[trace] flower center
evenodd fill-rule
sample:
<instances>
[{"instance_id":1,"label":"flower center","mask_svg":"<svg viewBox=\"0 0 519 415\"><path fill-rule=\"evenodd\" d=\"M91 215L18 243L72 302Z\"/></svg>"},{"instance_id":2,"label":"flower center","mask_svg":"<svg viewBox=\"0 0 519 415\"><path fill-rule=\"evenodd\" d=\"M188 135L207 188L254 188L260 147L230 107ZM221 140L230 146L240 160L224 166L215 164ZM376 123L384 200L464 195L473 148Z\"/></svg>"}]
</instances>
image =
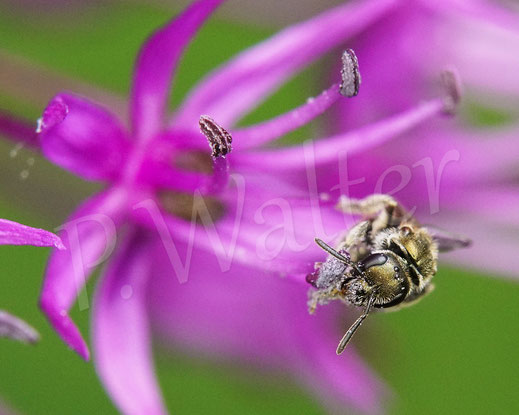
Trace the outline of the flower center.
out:
<instances>
[{"instance_id":1,"label":"flower center","mask_svg":"<svg viewBox=\"0 0 519 415\"><path fill-rule=\"evenodd\" d=\"M164 210L173 215L188 221L194 220L198 223L208 223L209 220L214 223L222 217L225 213L225 205L217 197L209 195L204 195L198 188L191 191L179 191L162 189L157 191L157 196ZM194 150L196 151L185 151L174 154L172 162L173 166L177 169L209 176L213 176L215 169L213 159L208 152Z\"/></svg>"},{"instance_id":2,"label":"flower center","mask_svg":"<svg viewBox=\"0 0 519 415\"><path fill-rule=\"evenodd\" d=\"M177 153L173 157L172 163L177 172L177 179L184 182L184 189L192 187L193 191L158 190L157 196L162 206L168 213L188 221L195 221L205 225L213 223L222 218L225 213L225 204L213 195L219 193L226 186L229 176L229 166L225 156L229 154L232 149L232 137L227 131L208 116L202 115L199 122L201 132L205 135L211 148L211 155L201 151L186 151ZM182 176L182 171L186 172L186 176Z\"/></svg>"},{"instance_id":3,"label":"flower center","mask_svg":"<svg viewBox=\"0 0 519 415\"><path fill-rule=\"evenodd\" d=\"M173 161L174 167L187 171L193 172L197 172L209 175L213 173L213 164L211 156L209 153L201 151L191 151L187 152L181 152L175 155Z\"/></svg>"},{"instance_id":4,"label":"flower center","mask_svg":"<svg viewBox=\"0 0 519 415\"><path fill-rule=\"evenodd\" d=\"M179 192L167 190L162 190L158 192L157 196L164 210L173 215L181 218L187 221L195 220L196 222L201 224L214 223L224 216L225 212L225 205L215 197L209 196L201 196L198 192L192 193Z\"/></svg>"}]
</instances>

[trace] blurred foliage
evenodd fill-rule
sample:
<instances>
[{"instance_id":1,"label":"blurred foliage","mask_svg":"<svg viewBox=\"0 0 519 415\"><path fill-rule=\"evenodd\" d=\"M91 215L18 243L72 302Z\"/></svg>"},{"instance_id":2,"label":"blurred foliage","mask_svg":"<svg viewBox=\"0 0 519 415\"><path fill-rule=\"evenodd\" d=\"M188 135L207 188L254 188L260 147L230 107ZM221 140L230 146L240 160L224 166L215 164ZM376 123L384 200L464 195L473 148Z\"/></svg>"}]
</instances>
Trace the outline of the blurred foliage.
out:
<instances>
[{"instance_id":1,"label":"blurred foliage","mask_svg":"<svg viewBox=\"0 0 519 415\"><path fill-rule=\"evenodd\" d=\"M512 111L509 113L502 108L495 108L482 104L474 99L465 101L464 110L462 114L470 123L478 127L486 127L501 126L517 120L517 115L512 113Z\"/></svg>"},{"instance_id":2,"label":"blurred foliage","mask_svg":"<svg viewBox=\"0 0 519 415\"><path fill-rule=\"evenodd\" d=\"M515 319L519 312L519 285L492 277L442 267L436 279L437 290L417 306L395 313L379 314L373 317L358 334L359 351L395 392L387 412L397 414L486 413L519 413L519 402L514 395L519 381L518 336ZM116 413L97 379L93 365L82 361L65 347L39 313L36 304L48 249L1 246L0 251L0 306L27 320L42 333L42 342L34 348L0 339L0 396L25 414ZM148 33L171 17L159 8L133 3L100 3L98 8L81 8L77 14L57 15L19 14L0 8L0 37L1 47L57 71L126 96L136 51ZM245 365L213 362L159 351L158 370L166 401L173 413L281 414L322 413L320 406L291 380L289 375L264 371ZM98 187L84 183L39 159L29 178L23 182L18 178L22 162L7 155L12 145L3 142L0 146L5 186L0 191L0 216L51 230L62 221L75 203ZM175 80L174 104L178 103L189 87L206 72L238 51L266 37L270 32L259 28L212 20L202 31L188 51ZM312 78L315 65L284 87L244 121L253 122L284 111L320 91ZM0 105L34 119L40 109L31 105L30 97L5 97L0 93ZM75 306L72 315L84 333L88 333L89 311L80 311ZM93 287L92 281L87 288L90 299ZM492 118L486 109L481 118ZM309 134L311 128L296 134Z\"/></svg>"}]
</instances>

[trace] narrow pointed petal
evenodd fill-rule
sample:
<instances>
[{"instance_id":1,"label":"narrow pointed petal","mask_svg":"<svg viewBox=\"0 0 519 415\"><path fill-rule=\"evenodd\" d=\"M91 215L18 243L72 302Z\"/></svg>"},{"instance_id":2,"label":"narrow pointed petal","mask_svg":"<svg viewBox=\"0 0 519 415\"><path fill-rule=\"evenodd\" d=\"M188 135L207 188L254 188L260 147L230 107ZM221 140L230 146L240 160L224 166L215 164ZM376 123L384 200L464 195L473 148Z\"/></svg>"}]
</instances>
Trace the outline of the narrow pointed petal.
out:
<instances>
[{"instance_id":1,"label":"narrow pointed petal","mask_svg":"<svg viewBox=\"0 0 519 415\"><path fill-rule=\"evenodd\" d=\"M26 343L36 343L39 339L39 335L37 331L24 321L19 318L12 315L4 310L0 310L0 337L8 337Z\"/></svg>"},{"instance_id":2,"label":"narrow pointed petal","mask_svg":"<svg viewBox=\"0 0 519 415\"><path fill-rule=\"evenodd\" d=\"M150 270L153 259L149 245L138 235L132 235L125 242L100 282L96 293L92 328L93 332L94 354L96 369L111 397L123 414L130 415L159 415L167 413L161 398L152 363L151 336L149 326L146 299L148 279L152 276Z\"/></svg>"},{"instance_id":3,"label":"narrow pointed petal","mask_svg":"<svg viewBox=\"0 0 519 415\"><path fill-rule=\"evenodd\" d=\"M381 403L385 394L382 384L365 364L353 348L349 349L341 356L337 356L333 351L341 335L339 330L329 327L325 329L334 316L317 314L310 317L314 320L311 329L303 326L296 327L299 331L298 341L304 342L306 347L298 352L303 362L300 367L308 369L302 375L309 386L316 389L325 407L330 408L330 413L335 413L342 408L342 404L347 403L352 404L364 413L371 414L378 414L382 413ZM315 377L315 373L320 373L319 377ZM316 312L321 313L323 309Z\"/></svg>"},{"instance_id":4,"label":"narrow pointed petal","mask_svg":"<svg viewBox=\"0 0 519 415\"><path fill-rule=\"evenodd\" d=\"M0 110L0 135L2 135L14 142L22 144L31 148L38 148L39 144L36 132L36 124L30 123L30 122L14 116L6 111Z\"/></svg>"},{"instance_id":5,"label":"narrow pointed petal","mask_svg":"<svg viewBox=\"0 0 519 415\"><path fill-rule=\"evenodd\" d=\"M308 162L305 156L305 146L309 147L316 166L338 160L338 152L346 152L350 155L375 147L410 130L444 111L444 100L438 99L421 104L416 107L404 112L355 131L337 135L324 139L312 142L311 146L306 145L266 151L258 151L245 154L236 154L233 161L242 168L250 167L271 169L283 171L305 168Z\"/></svg>"},{"instance_id":6,"label":"narrow pointed petal","mask_svg":"<svg viewBox=\"0 0 519 415\"><path fill-rule=\"evenodd\" d=\"M240 118L256 106L287 79L323 54L361 31L394 6L398 2L394 0L370 0L351 2L328 11L312 19L285 29L271 38L239 55L228 64L212 73L193 90L179 111L174 122L188 129L195 122L201 114L209 114L224 125L231 126Z\"/></svg>"},{"instance_id":7,"label":"narrow pointed petal","mask_svg":"<svg viewBox=\"0 0 519 415\"><path fill-rule=\"evenodd\" d=\"M519 193L514 186L478 183L473 186L462 183L450 189L442 189L445 200L441 210L425 223L431 223L452 233L461 235L472 240L472 244L469 248L453 252L441 257L442 261L459 266L465 267L478 271L484 271L492 275L496 275L519 279L519 274L518 270L519 262L515 253L519 247L519 215L517 208L519 201Z\"/></svg>"},{"instance_id":8,"label":"narrow pointed petal","mask_svg":"<svg viewBox=\"0 0 519 415\"><path fill-rule=\"evenodd\" d=\"M479 216L483 222L498 224L504 227L519 224L519 211L516 206L519 206L519 191L515 186L507 185L502 185L498 186L492 183L485 185L478 183L477 187L467 186L458 186L448 193L448 209L455 213L461 213L465 211L469 211Z\"/></svg>"},{"instance_id":9,"label":"narrow pointed petal","mask_svg":"<svg viewBox=\"0 0 519 415\"><path fill-rule=\"evenodd\" d=\"M88 278L101 259L109 255L115 241L116 228L123 218L122 207L125 203L124 196L121 191L113 190L109 192L97 195L85 203L71 216L60 234L67 251L53 251L48 263L40 299L40 307L64 342L86 360L90 357L88 348L79 331L67 314L78 296L80 309L85 309L89 307L88 299L82 290Z\"/></svg>"},{"instance_id":10,"label":"narrow pointed petal","mask_svg":"<svg viewBox=\"0 0 519 415\"><path fill-rule=\"evenodd\" d=\"M42 150L45 156L60 166L87 179L100 180L114 179L119 173L121 164L129 148L129 143L126 139L124 130L115 117L97 104L91 102L84 98L70 94L62 93L53 98L48 105L39 121L38 132Z\"/></svg>"},{"instance_id":11,"label":"narrow pointed petal","mask_svg":"<svg viewBox=\"0 0 519 415\"><path fill-rule=\"evenodd\" d=\"M315 98L311 98L303 105L277 117L268 121L241 129L235 130L233 133L235 147L241 149L245 149L262 145L278 138L306 124L323 113L341 97L339 90L339 84L335 84Z\"/></svg>"},{"instance_id":12,"label":"narrow pointed petal","mask_svg":"<svg viewBox=\"0 0 519 415\"><path fill-rule=\"evenodd\" d=\"M185 11L170 22L163 28L154 33L145 43L141 49L135 66L130 105L130 117L133 134L140 140L149 140L161 127L165 110L167 103L168 93L173 74L184 49L192 39L199 28L210 15L224 0L198 0L188 7Z\"/></svg>"},{"instance_id":13,"label":"narrow pointed petal","mask_svg":"<svg viewBox=\"0 0 519 415\"><path fill-rule=\"evenodd\" d=\"M245 264L250 267L264 270L279 275L305 275L313 270L314 263L324 259L324 252L313 242L315 235L332 241L352 224L352 219L332 209L320 209L318 200L311 202L307 200L289 202L265 191L261 193L259 189L251 189L250 194L238 192L231 197L225 198L225 203L219 211L210 205L212 201L199 198L190 206L185 220L164 212L155 201L147 200L137 207L132 213L134 220L152 231L158 232L174 267L179 280L186 280L186 264L189 264L190 252L195 248L206 251L208 257L217 258L220 270L225 271L235 263ZM179 255L177 243L188 245L188 254L183 257ZM231 187L241 188L231 181Z\"/></svg>"},{"instance_id":14,"label":"narrow pointed petal","mask_svg":"<svg viewBox=\"0 0 519 415\"><path fill-rule=\"evenodd\" d=\"M442 46L441 57L433 54L427 59L417 61L424 66L425 71L431 68L446 63L455 64L467 85L479 92L486 93L496 93L503 96L517 96L519 89L516 75L519 68L519 58L516 53L508 52L519 49L519 33L517 19L515 19L514 25L497 23L496 14L481 16L477 19L468 18L466 13L455 14L446 12L447 16L437 28L433 38L435 42L431 47Z\"/></svg>"},{"instance_id":15,"label":"narrow pointed petal","mask_svg":"<svg viewBox=\"0 0 519 415\"><path fill-rule=\"evenodd\" d=\"M453 233L462 235L472 240L473 244L467 249L457 250L442 256L442 261L479 272L485 272L497 276L504 276L515 280L519 279L518 269L519 265L519 257L517 253L519 242L517 227L508 223L504 224L487 217L467 211L463 212L442 211L435 219L435 225L443 229L447 229Z\"/></svg>"},{"instance_id":16,"label":"narrow pointed petal","mask_svg":"<svg viewBox=\"0 0 519 415\"><path fill-rule=\"evenodd\" d=\"M379 406L382 388L374 375L351 349L339 359L335 354L336 343L340 335L334 323L337 316L324 309L311 317L308 313L306 301L308 286L272 276L245 264L234 264L230 270L224 273L214 272L219 267L214 258L201 250L194 250L189 282L180 285L171 276L172 272L163 250L160 246L153 250L155 271L150 290L150 306L157 329L176 344L191 353L220 357L229 356L255 362L263 368L287 370L313 394L318 396L329 405L333 402L341 405L344 413L344 405L373 413ZM204 298L197 302L192 298ZM329 306L338 312L338 307Z\"/></svg>"},{"instance_id":17,"label":"narrow pointed petal","mask_svg":"<svg viewBox=\"0 0 519 415\"><path fill-rule=\"evenodd\" d=\"M27 245L51 247L52 246L58 249L65 249L65 248L60 238L56 235L50 232L40 229L34 228L11 221L4 219L0 219L0 245L8 244L11 245Z\"/></svg>"},{"instance_id":18,"label":"narrow pointed petal","mask_svg":"<svg viewBox=\"0 0 519 415\"><path fill-rule=\"evenodd\" d=\"M516 173L519 130L515 129L482 129L456 128L456 124L446 120L433 128L421 127L417 133L404 135L379 148L348 157L347 168L355 178L363 178L362 186L356 186L354 190L366 189L370 192L379 192L396 191L395 196L408 208L415 206L427 213L436 210L433 205L440 209L468 200L468 194L477 194L486 188L498 188L497 183L513 183ZM320 177L323 181L323 188L328 189L339 183L337 162L322 166L327 177ZM409 176L404 178L408 167ZM397 166L408 166L401 170ZM327 188L323 179L327 179Z\"/></svg>"}]
</instances>

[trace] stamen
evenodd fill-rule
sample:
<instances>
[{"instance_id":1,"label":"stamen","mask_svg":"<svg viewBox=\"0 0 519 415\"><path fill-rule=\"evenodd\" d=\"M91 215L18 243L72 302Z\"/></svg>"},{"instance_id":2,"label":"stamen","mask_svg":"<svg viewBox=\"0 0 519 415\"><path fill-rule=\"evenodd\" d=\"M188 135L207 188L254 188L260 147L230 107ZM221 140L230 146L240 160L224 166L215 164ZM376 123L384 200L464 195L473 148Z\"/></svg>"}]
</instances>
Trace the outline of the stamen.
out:
<instances>
[{"instance_id":1,"label":"stamen","mask_svg":"<svg viewBox=\"0 0 519 415\"><path fill-rule=\"evenodd\" d=\"M233 135L237 140L238 145L243 149L257 147L276 139L307 124L330 108L335 102L343 96L352 97L357 95L361 79L360 76L357 58L352 50L348 50L343 53L341 74L342 82L333 84L319 95L313 98L309 98L306 103L274 118L257 124L233 131Z\"/></svg>"},{"instance_id":2,"label":"stamen","mask_svg":"<svg viewBox=\"0 0 519 415\"><path fill-rule=\"evenodd\" d=\"M65 118L69 112L69 108L62 98L58 96L52 99L47 106L44 111L42 116L37 121L36 133L40 133L46 129L50 128L57 124L61 123Z\"/></svg>"},{"instance_id":3,"label":"stamen","mask_svg":"<svg viewBox=\"0 0 519 415\"><path fill-rule=\"evenodd\" d=\"M229 132L219 125L211 118L205 115L202 115L199 120L200 130L207 138L212 150L213 164L213 171L212 180L207 189L204 189L210 193L216 193L225 188L229 178L229 166L225 156L232 151L232 137Z\"/></svg>"},{"instance_id":4,"label":"stamen","mask_svg":"<svg viewBox=\"0 0 519 415\"><path fill-rule=\"evenodd\" d=\"M11 114L0 109L0 133L6 138L11 140L22 146L26 145L34 149L39 147L39 141L35 132L33 124L29 122L16 117Z\"/></svg>"},{"instance_id":5,"label":"stamen","mask_svg":"<svg viewBox=\"0 0 519 415\"><path fill-rule=\"evenodd\" d=\"M444 106L443 113L450 115L454 115L456 111L458 105L461 100L462 92L461 82L459 74L455 68L451 68L444 70L441 74L441 82L445 93L444 102Z\"/></svg>"},{"instance_id":6,"label":"stamen","mask_svg":"<svg viewBox=\"0 0 519 415\"><path fill-rule=\"evenodd\" d=\"M272 119L240 129L233 131L233 134L239 147L243 149L257 147L268 142L276 139L308 123L323 113L339 99L343 97L339 94L339 83L334 83L331 87L323 91L320 95L308 99L303 105L291 110Z\"/></svg>"},{"instance_id":7,"label":"stamen","mask_svg":"<svg viewBox=\"0 0 519 415\"><path fill-rule=\"evenodd\" d=\"M224 128L219 125L211 118L205 115L201 115L199 120L200 130L207 138L212 150L212 157L215 159L221 157L225 158L226 155L231 152L232 148L231 146L232 140L231 136Z\"/></svg>"},{"instance_id":8,"label":"stamen","mask_svg":"<svg viewBox=\"0 0 519 415\"><path fill-rule=\"evenodd\" d=\"M218 193L223 190L226 186L229 180L229 164L227 160L222 157L215 159L213 165L213 171L212 180L206 189L208 193Z\"/></svg>"},{"instance_id":9,"label":"stamen","mask_svg":"<svg viewBox=\"0 0 519 415\"><path fill-rule=\"evenodd\" d=\"M342 63L341 76L342 80L339 90L342 96L349 97L353 97L357 95L359 91L360 83L361 85L361 79L357 57L352 49L346 49L342 55Z\"/></svg>"},{"instance_id":10,"label":"stamen","mask_svg":"<svg viewBox=\"0 0 519 415\"><path fill-rule=\"evenodd\" d=\"M317 166L332 163L337 163L338 151L350 155L373 148L401 135L445 111L445 98L436 98L424 102L408 110L358 129L301 145L270 150L258 151L239 155L234 161L236 167L255 165L262 166L270 171L284 171L302 168L307 169L309 162Z\"/></svg>"}]
</instances>

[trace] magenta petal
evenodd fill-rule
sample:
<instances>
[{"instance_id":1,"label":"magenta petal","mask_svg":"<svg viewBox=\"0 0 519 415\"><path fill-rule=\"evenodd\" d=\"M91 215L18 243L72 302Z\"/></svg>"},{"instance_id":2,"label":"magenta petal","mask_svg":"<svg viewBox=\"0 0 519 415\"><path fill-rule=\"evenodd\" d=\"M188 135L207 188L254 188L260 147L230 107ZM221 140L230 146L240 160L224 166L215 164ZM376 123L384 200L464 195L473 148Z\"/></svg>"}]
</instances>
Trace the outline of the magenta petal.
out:
<instances>
[{"instance_id":1,"label":"magenta petal","mask_svg":"<svg viewBox=\"0 0 519 415\"><path fill-rule=\"evenodd\" d=\"M516 231L516 225L519 220L519 213L517 209L519 201L519 192L512 186L498 186L494 183L486 184L479 182L474 187L465 185L444 190L444 195L448 197L448 204L434 216L434 224L439 227L464 236L472 240L470 248L452 252L441 257L442 261L478 271L483 271L512 278L519 279L519 258L516 254L519 244L519 235Z\"/></svg>"},{"instance_id":2,"label":"magenta petal","mask_svg":"<svg viewBox=\"0 0 519 415\"><path fill-rule=\"evenodd\" d=\"M324 259L324 253L313 241L314 237L318 236L327 240L334 240L351 225L351 217L347 217L332 209L320 209L318 203L312 203L307 200L296 201L292 203L269 192L251 186L244 194L239 190L231 196L225 197L227 214L215 222L210 219L210 215L202 201L196 203L195 217L201 217L201 223L187 221L166 213L160 208L156 201L149 199L136 206L131 215L136 222L159 234L179 280L184 282L187 278L191 253L194 248L206 251L208 258L217 258L220 271L226 271L234 264L245 264L250 267L265 270L279 276L305 274L312 271L315 262ZM178 243L185 244L189 247L187 255L179 255ZM241 189L242 185L231 178L231 185Z\"/></svg>"},{"instance_id":3,"label":"magenta petal","mask_svg":"<svg viewBox=\"0 0 519 415\"><path fill-rule=\"evenodd\" d=\"M36 129L36 125L12 115L7 112L0 110L0 134L5 136L9 139L30 147L37 148L39 147L39 143L37 139Z\"/></svg>"},{"instance_id":4,"label":"magenta petal","mask_svg":"<svg viewBox=\"0 0 519 415\"><path fill-rule=\"evenodd\" d=\"M315 98L309 98L305 104L297 108L268 121L237 130L233 131L233 146L236 148L248 148L257 146L275 139L306 124L324 112L340 98L339 88L339 84L335 84Z\"/></svg>"},{"instance_id":5,"label":"magenta petal","mask_svg":"<svg viewBox=\"0 0 519 415\"><path fill-rule=\"evenodd\" d=\"M242 53L229 63L212 73L193 90L179 111L174 123L188 128L196 122L200 114L208 114L223 125L230 126L243 115L255 107L270 93L288 78L327 51L343 42L348 38L358 33L392 7L397 2L393 0L369 0L348 3L325 12L314 18L286 29L264 42Z\"/></svg>"},{"instance_id":6,"label":"magenta petal","mask_svg":"<svg viewBox=\"0 0 519 415\"><path fill-rule=\"evenodd\" d=\"M345 403L352 404L364 413L381 414L381 402L385 392L381 382L377 380L375 375L363 362L353 348L349 349L343 355L337 356L333 351L342 333L334 327L327 327L334 316L328 314L322 315L322 310L318 310L316 315L309 317L313 320L310 324L311 328L298 325L298 340L307 346L298 352L302 360L294 370L301 372L309 387L316 389L325 405L330 408L330 412L335 413ZM347 311L343 308L342 313L347 315ZM305 367L306 371L300 370ZM340 398L338 403L336 397ZM315 376L316 372L320 376Z\"/></svg>"},{"instance_id":7,"label":"magenta petal","mask_svg":"<svg viewBox=\"0 0 519 415\"><path fill-rule=\"evenodd\" d=\"M50 232L40 229L34 228L11 221L4 219L0 219L0 245L23 245L44 246L46 247L53 246L58 249L65 249L65 248L60 238L56 235Z\"/></svg>"},{"instance_id":8,"label":"magenta petal","mask_svg":"<svg viewBox=\"0 0 519 415\"><path fill-rule=\"evenodd\" d=\"M112 179L118 175L122 161L129 148L129 143L126 139L125 133L122 127L114 116L98 105L78 96L62 93L53 98L48 105L39 122L38 131L42 150L46 157L62 167L88 179Z\"/></svg>"},{"instance_id":9,"label":"magenta petal","mask_svg":"<svg viewBox=\"0 0 519 415\"><path fill-rule=\"evenodd\" d=\"M448 205L449 211L458 212L470 211L472 214L480 217L482 221L495 224L499 224L505 228L509 225L519 223L519 211L516 206L519 206L519 193L515 187L510 185L504 186L497 186L493 183L485 185L481 183L477 183L477 188L470 186L458 186L452 189L448 194Z\"/></svg>"},{"instance_id":10,"label":"magenta petal","mask_svg":"<svg viewBox=\"0 0 519 415\"><path fill-rule=\"evenodd\" d=\"M145 240L135 234L127 239L101 280L96 293L93 321L93 333L96 369L110 395L123 414L130 415L152 415L167 414L159 392L159 387L155 378L151 354L151 340L146 303L147 283L151 275L150 270L153 261L152 250Z\"/></svg>"},{"instance_id":11,"label":"magenta petal","mask_svg":"<svg viewBox=\"0 0 519 415\"><path fill-rule=\"evenodd\" d=\"M114 244L116 228L122 219L122 206L125 202L121 191L115 190L110 192L97 195L82 205L62 228L61 236L67 251L53 251L48 263L40 299L40 306L54 328L66 343L87 361L89 357L88 348L79 331L67 314L78 295L81 310L89 307L88 299L82 290L87 279L101 259L109 255Z\"/></svg>"},{"instance_id":12,"label":"magenta petal","mask_svg":"<svg viewBox=\"0 0 519 415\"><path fill-rule=\"evenodd\" d=\"M442 47L442 54L433 53L423 59L416 59L425 73L430 73L431 69L447 63L456 65L460 72L465 84L475 90L485 93L489 92L512 97L517 96L519 90L516 74L519 69L519 58L516 53L507 52L519 49L519 32L516 14L508 13L512 19L501 19L495 10L481 11L479 17L475 18L465 11L455 14L449 4L445 9L445 15L429 37L435 41L429 48L434 50L438 47ZM479 2L465 2L474 4Z\"/></svg>"},{"instance_id":13,"label":"magenta petal","mask_svg":"<svg viewBox=\"0 0 519 415\"><path fill-rule=\"evenodd\" d=\"M478 272L484 272L494 275L498 275L518 280L519 257L517 253L519 242L515 229L511 229L510 223L503 224L498 220L491 220L485 216L464 211L455 212L445 211L435 217L435 225L443 229L447 229L451 232L462 235L474 241L469 249L462 249L448 253L442 256L442 261ZM500 215L501 211L491 214ZM489 261L489 251L492 255Z\"/></svg>"},{"instance_id":14,"label":"magenta petal","mask_svg":"<svg viewBox=\"0 0 519 415\"><path fill-rule=\"evenodd\" d=\"M150 307L158 330L195 355L230 356L248 361L252 359L261 366L290 371L307 386L311 393L321 396L328 404L340 402L373 413L378 407L381 389L374 375L351 350L339 358L335 354L335 349L341 334L334 324L335 316L325 309L312 316L308 315L306 302L308 286L279 278L243 264L235 264L225 273L215 272L219 265L213 257L200 250L194 250L190 278L184 285L171 278L172 272L162 248L153 249L155 271L150 290ZM342 308L346 315L348 309ZM329 306L336 310L340 308Z\"/></svg>"},{"instance_id":15,"label":"magenta petal","mask_svg":"<svg viewBox=\"0 0 519 415\"><path fill-rule=\"evenodd\" d=\"M183 50L192 39L196 32L208 17L224 0L199 0L190 5L184 12L171 21L163 28L155 32L145 43L141 49L135 66L130 106L132 130L137 139L142 140L150 139L161 127L163 113L167 103L169 87L173 73Z\"/></svg>"}]
</instances>

